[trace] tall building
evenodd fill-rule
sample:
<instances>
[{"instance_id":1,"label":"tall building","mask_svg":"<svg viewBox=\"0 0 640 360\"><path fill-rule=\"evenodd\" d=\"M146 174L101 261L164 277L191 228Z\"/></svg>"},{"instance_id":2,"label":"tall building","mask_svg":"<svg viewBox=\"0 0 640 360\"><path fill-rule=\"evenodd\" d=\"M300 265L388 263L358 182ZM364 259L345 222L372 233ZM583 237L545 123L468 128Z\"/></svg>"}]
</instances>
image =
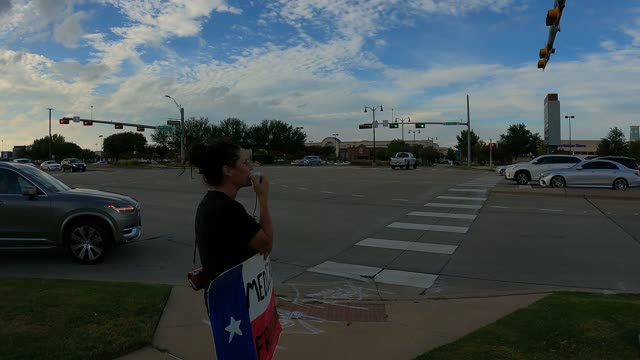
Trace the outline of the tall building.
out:
<instances>
[{"instance_id":1,"label":"tall building","mask_svg":"<svg viewBox=\"0 0 640 360\"><path fill-rule=\"evenodd\" d=\"M544 104L544 143L546 147L560 145L561 135L560 105L558 98L558 94L550 93L545 97Z\"/></svg>"},{"instance_id":2,"label":"tall building","mask_svg":"<svg viewBox=\"0 0 640 360\"><path fill-rule=\"evenodd\" d=\"M630 126L630 138L629 136L630 141L640 141L640 126Z\"/></svg>"}]
</instances>

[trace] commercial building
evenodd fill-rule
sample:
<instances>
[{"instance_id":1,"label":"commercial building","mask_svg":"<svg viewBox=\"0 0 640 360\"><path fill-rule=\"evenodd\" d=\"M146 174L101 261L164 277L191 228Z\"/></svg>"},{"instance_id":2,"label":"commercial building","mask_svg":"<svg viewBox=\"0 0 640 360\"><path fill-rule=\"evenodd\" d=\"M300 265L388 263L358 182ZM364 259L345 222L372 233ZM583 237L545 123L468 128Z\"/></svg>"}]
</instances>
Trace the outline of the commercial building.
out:
<instances>
[{"instance_id":1,"label":"commercial building","mask_svg":"<svg viewBox=\"0 0 640 360\"><path fill-rule=\"evenodd\" d=\"M568 140L561 140L560 144L557 147L557 152L572 152L577 155L595 155L599 144L600 144L601 140L586 140L572 139L571 142Z\"/></svg>"},{"instance_id":2,"label":"commercial building","mask_svg":"<svg viewBox=\"0 0 640 360\"><path fill-rule=\"evenodd\" d=\"M544 145L548 148L554 148L560 144L561 132L560 105L560 101L558 99L558 94L550 93L545 97L544 104Z\"/></svg>"},{"instance_id":3,"label":"commercial building","mask_svg":"<svg viewBox=\"0 0 640 360\"><path fill-rule=\"evenodd\" d=\"M334 147L336 150L336 157L341 160L345 160L349 161L356 160L371 160L373 156L373 141L366 140L346 141L341 141L336 137L327 137L319 142L309 142L305 144L308 147L314 146L329 147ZM432 146L439 151L445 154L449 148L442 148L431 140L416 140L415 145L422 145L426 147ZM377 141L375 143L376 150L385 149L392 141ZM405 141L409 145L413 145L414 141Z\"/></svg>"},{"instance_id":4,"label":"commercial building","mask_svg":"<svg viewBox=\"0 0 640 360\"><path fill-rule=\"evenodd\" d=\"M630 126L630 133L629 140L632 141L640 141L640 126Z\"/></svg>"}]
</instances>

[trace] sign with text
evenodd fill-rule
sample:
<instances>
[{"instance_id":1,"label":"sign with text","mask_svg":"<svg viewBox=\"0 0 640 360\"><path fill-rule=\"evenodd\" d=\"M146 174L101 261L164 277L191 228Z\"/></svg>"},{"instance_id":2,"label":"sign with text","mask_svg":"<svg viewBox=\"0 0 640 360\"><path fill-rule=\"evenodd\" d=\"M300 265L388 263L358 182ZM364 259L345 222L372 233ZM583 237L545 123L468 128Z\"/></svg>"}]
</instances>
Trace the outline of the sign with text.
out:
<instances>
[{"instance_id":1,"label":"sign with text","mask_svg":"<svg viewBox=\"0 0 640 360\"><path fill-rule=\"evenodd\" d=\"M210 320L217 357L219 360L234 359L242 360L249 359L269 360L273 357L282 329L275 306L275 297L269 259L258 254L220 275L209 286L207 296Z\"/></svg>"}]
</instances>

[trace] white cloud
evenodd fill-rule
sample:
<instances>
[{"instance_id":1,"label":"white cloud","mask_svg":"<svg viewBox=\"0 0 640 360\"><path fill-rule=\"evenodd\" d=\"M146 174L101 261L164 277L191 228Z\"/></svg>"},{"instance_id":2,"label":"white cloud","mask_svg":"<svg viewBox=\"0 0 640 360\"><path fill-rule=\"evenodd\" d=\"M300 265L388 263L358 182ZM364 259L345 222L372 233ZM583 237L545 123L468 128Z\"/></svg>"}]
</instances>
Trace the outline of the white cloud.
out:
<instances>
[{"instance_id":1,"label":"white cloud","mask_svg":"<svg viewBox=\"0 0 640 360\"><path fill-rule=\"evenodd\" d=\"M84 32L81 22L89 19L91 17L86 13L81 11L65 18L63 22L55 26L54 31L54 38L66 47L70 48L75 47L79 39L83 36Z\"/></svg>"}]
</instances>

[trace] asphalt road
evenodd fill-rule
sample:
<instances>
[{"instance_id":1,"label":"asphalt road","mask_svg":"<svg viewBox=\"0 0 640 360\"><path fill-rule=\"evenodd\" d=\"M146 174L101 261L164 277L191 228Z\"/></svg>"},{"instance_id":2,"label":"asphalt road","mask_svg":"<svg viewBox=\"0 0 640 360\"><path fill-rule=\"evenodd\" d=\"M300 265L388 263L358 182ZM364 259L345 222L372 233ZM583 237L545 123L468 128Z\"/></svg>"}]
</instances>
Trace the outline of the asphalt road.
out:
<instances>
[{"instance_id":1,"label":"asphalt road","mask_svg":"<svg viewBox=\"0 0 640 360\"><path fill-rule=\"evenodd\" d=\"M323 166L319 167L265 167L261 170L271 181L270 203L276 236L272 257L275 280L296 292L362 298L365 291L384 298L410 296L532 291L567 287L640 292L640 231L637 226L639 207L632 201L535 196L512 193L490 193L493 186L513 186L491 172L453 169L447 166L410 170ZM83 173L56 173L56 177L73 187L84 187L123 193L134 197L142 203L144 233L141 240L115 249L101 265L85 266L72 262L63 251L2 252L0 274L85 279L123 280L177 284L185 284L185 273L190 269L194 240L193 221L197 205L206 190L198 174L172 169L100 169ZM255 195L248 187L240 192L238 199L251 214L255 203Z\"/></svg>"}]
</instances>

